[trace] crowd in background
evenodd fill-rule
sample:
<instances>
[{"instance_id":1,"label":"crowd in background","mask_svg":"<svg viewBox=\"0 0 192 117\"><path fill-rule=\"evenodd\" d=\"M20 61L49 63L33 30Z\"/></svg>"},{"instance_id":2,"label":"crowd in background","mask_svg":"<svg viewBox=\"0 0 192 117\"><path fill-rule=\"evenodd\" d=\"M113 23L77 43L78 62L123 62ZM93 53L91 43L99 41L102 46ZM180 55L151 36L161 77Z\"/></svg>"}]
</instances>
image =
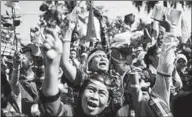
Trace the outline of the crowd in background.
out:
<instances>
[{"instance_id":1,"label":"crowd in background","mask_svg":"<svg viewBox=\"0 0 192 117\"><path fill-rule=\"evenodd\" d=\"M28 116L30 117L43 116L47 117L52 116L94 117L132 117L136 116L141 117L147 117L154 116L160 117L164 116L169 117L192 116L190 111L192 96L192 35L185 39L175 34L175 26L172 25L165 14L162 21L153 21L145 25L141 18L137 28L133 29L134 23L136 23L134 14L126 14L123 19L116 22L109 23L107 16L105 16L97 9L90 5L88 20L87 24L81 22L85 22L80 16L76 17L72 15L67 15L64 19L60 21L59 12L53 8L48 10L48 2L41 5L40 9L46 13L41 18L41 26L30 29L31 43L22 47L15 53L11 62L7 56L1 56L1 115L6 117L11 116ZM93 28L93 22L98 25ZM99 26L99 33L96 31ZM84 33L86 29L87 33Z\"/></svg>"}]
</instances>

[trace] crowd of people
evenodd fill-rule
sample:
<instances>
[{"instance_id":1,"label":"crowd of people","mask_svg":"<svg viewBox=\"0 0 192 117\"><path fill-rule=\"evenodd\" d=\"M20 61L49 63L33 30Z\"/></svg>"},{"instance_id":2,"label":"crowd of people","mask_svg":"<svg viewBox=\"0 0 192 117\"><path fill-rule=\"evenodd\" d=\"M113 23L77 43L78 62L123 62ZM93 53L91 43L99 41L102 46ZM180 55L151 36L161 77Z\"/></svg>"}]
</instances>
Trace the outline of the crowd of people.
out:
<instances>
[{"instance_id":1,"label":"crowd of people","mask_svg":"<svg viewBox=\"0 0 192 117\"><path fill-rule=\"evenodd\" d=\"M150 24L142 29L138 30L132 30L131 28L135 20L135 15L131 14L125 15L122 29L116 27L114 30L121 30L123 33L108 37L110 32L106 31L107 24L107 18L102 16L96 9L93 9L95 16L99 22L100 32L100 39L95 38L98 36L91 36L88 42L82 41L81 33L77 28L77 22L69 17L65 19L64 27L61 27L55 17L44 17L47 24L43 31L44 40L42 45L36 44L36 40L31 36L32 43L22 47L20 51L15 52L12 62L8 62L6 56L2 56L1 61L1 113L2 117L15 116L32 117L43 116L47 117L51 116L68 117L146 117L178 117L183 116L188 117L192 116L191 108L192 92L192 37L188 37L187 43L182 43L182 37L177 37L175 26L172 25L165 14L162 21L154 21ZM159 31L156 35L151 38L154 31L150 31L154 24L158 25ZM35 32L40 29L36 28L30 30ZM141 36L140 32L144 33Z\"/></svg>"}]
</instances>

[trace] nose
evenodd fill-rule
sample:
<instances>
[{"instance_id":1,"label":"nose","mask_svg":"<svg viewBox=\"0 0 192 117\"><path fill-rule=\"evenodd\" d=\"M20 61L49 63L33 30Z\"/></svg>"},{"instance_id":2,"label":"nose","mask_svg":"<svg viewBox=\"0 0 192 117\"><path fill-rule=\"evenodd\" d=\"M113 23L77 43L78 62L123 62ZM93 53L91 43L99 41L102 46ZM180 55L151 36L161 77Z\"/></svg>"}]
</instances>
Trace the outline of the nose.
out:
<instances>
[{"instance_id":1,"label":"nose","mask_svg":"<svg viewBox=\"0 0 192 117\"><path fill-rule=\"evenodd\" d=\"M106 59L106 56L104 55L100 57L103 59Z\"/></svg>"},{"instance_id":2,"label":"nose","mask_svg":"<svg viewBox=\"0 0 192 117\"><path fill-rule=\"evenodd\" d=\"M99 99L99 95L96 91L90 98L90 99L98 101Z\"/></svg>"},{"instance_id":3,"label":"nose","mask_svg":"<svg viewBox=\"0 0 192 117\"><path fill-rule=\"evenodd\" d=\"M104 60L104 56L101 56L101 60Z\"/></svg>"}]
</instances>

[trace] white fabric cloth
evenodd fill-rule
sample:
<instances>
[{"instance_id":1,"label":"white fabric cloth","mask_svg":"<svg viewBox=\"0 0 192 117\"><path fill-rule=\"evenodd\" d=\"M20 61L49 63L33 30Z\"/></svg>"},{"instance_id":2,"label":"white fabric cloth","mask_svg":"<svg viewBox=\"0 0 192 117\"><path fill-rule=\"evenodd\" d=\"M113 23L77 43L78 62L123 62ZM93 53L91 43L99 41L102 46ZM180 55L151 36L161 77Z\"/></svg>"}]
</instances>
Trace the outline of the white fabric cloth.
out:
<instances>
[{"instance_id":1,"label":"white fabric cloth","mask_svg":"<svg viewBox=\"0 0 192 117\"><path fill-rule=\"evenodd\" d=\"M162 49L161 47L161 52L159 60L159 64L157 70L159 72L163 74L172 75L173 70L174 68L175 54L176 46L177 46L179 42L175 35L173 34L175 33L165 33L163 40Z\"/></svg>"},{"instance_id":2,"label":"white fabric cloth","mask_svg":"<svg viewBox=\"0 0 192 117\"><path fill-rule=\"evenodd\" d=\"M131 32L130 31L126 31L126 32L115 35L113 39L111 41L111 47L119 47L124 44L130 45L131 41L130 38L131 40Z\"/></svg>"}]
</instances>

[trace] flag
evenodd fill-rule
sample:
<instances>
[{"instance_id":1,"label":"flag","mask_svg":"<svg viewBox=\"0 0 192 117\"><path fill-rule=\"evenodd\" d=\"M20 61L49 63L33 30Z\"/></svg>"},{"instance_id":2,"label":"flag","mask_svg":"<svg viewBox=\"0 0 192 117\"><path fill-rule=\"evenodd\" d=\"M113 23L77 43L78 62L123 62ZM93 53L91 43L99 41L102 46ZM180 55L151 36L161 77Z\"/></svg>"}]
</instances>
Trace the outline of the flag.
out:
<instances>
[{"instance_id":1,"label":"flag","mask_svg":"<svg viewBox=\"0 0 192 117\"><path fill-rule=\"evenodd\" d=\"M96 33L95 29L94 20L93 9L91 6L90 8L88 20L87 32L86 37L86 41L90 41L95 38L96 38Z\"/></svg>"}]
</instances>

